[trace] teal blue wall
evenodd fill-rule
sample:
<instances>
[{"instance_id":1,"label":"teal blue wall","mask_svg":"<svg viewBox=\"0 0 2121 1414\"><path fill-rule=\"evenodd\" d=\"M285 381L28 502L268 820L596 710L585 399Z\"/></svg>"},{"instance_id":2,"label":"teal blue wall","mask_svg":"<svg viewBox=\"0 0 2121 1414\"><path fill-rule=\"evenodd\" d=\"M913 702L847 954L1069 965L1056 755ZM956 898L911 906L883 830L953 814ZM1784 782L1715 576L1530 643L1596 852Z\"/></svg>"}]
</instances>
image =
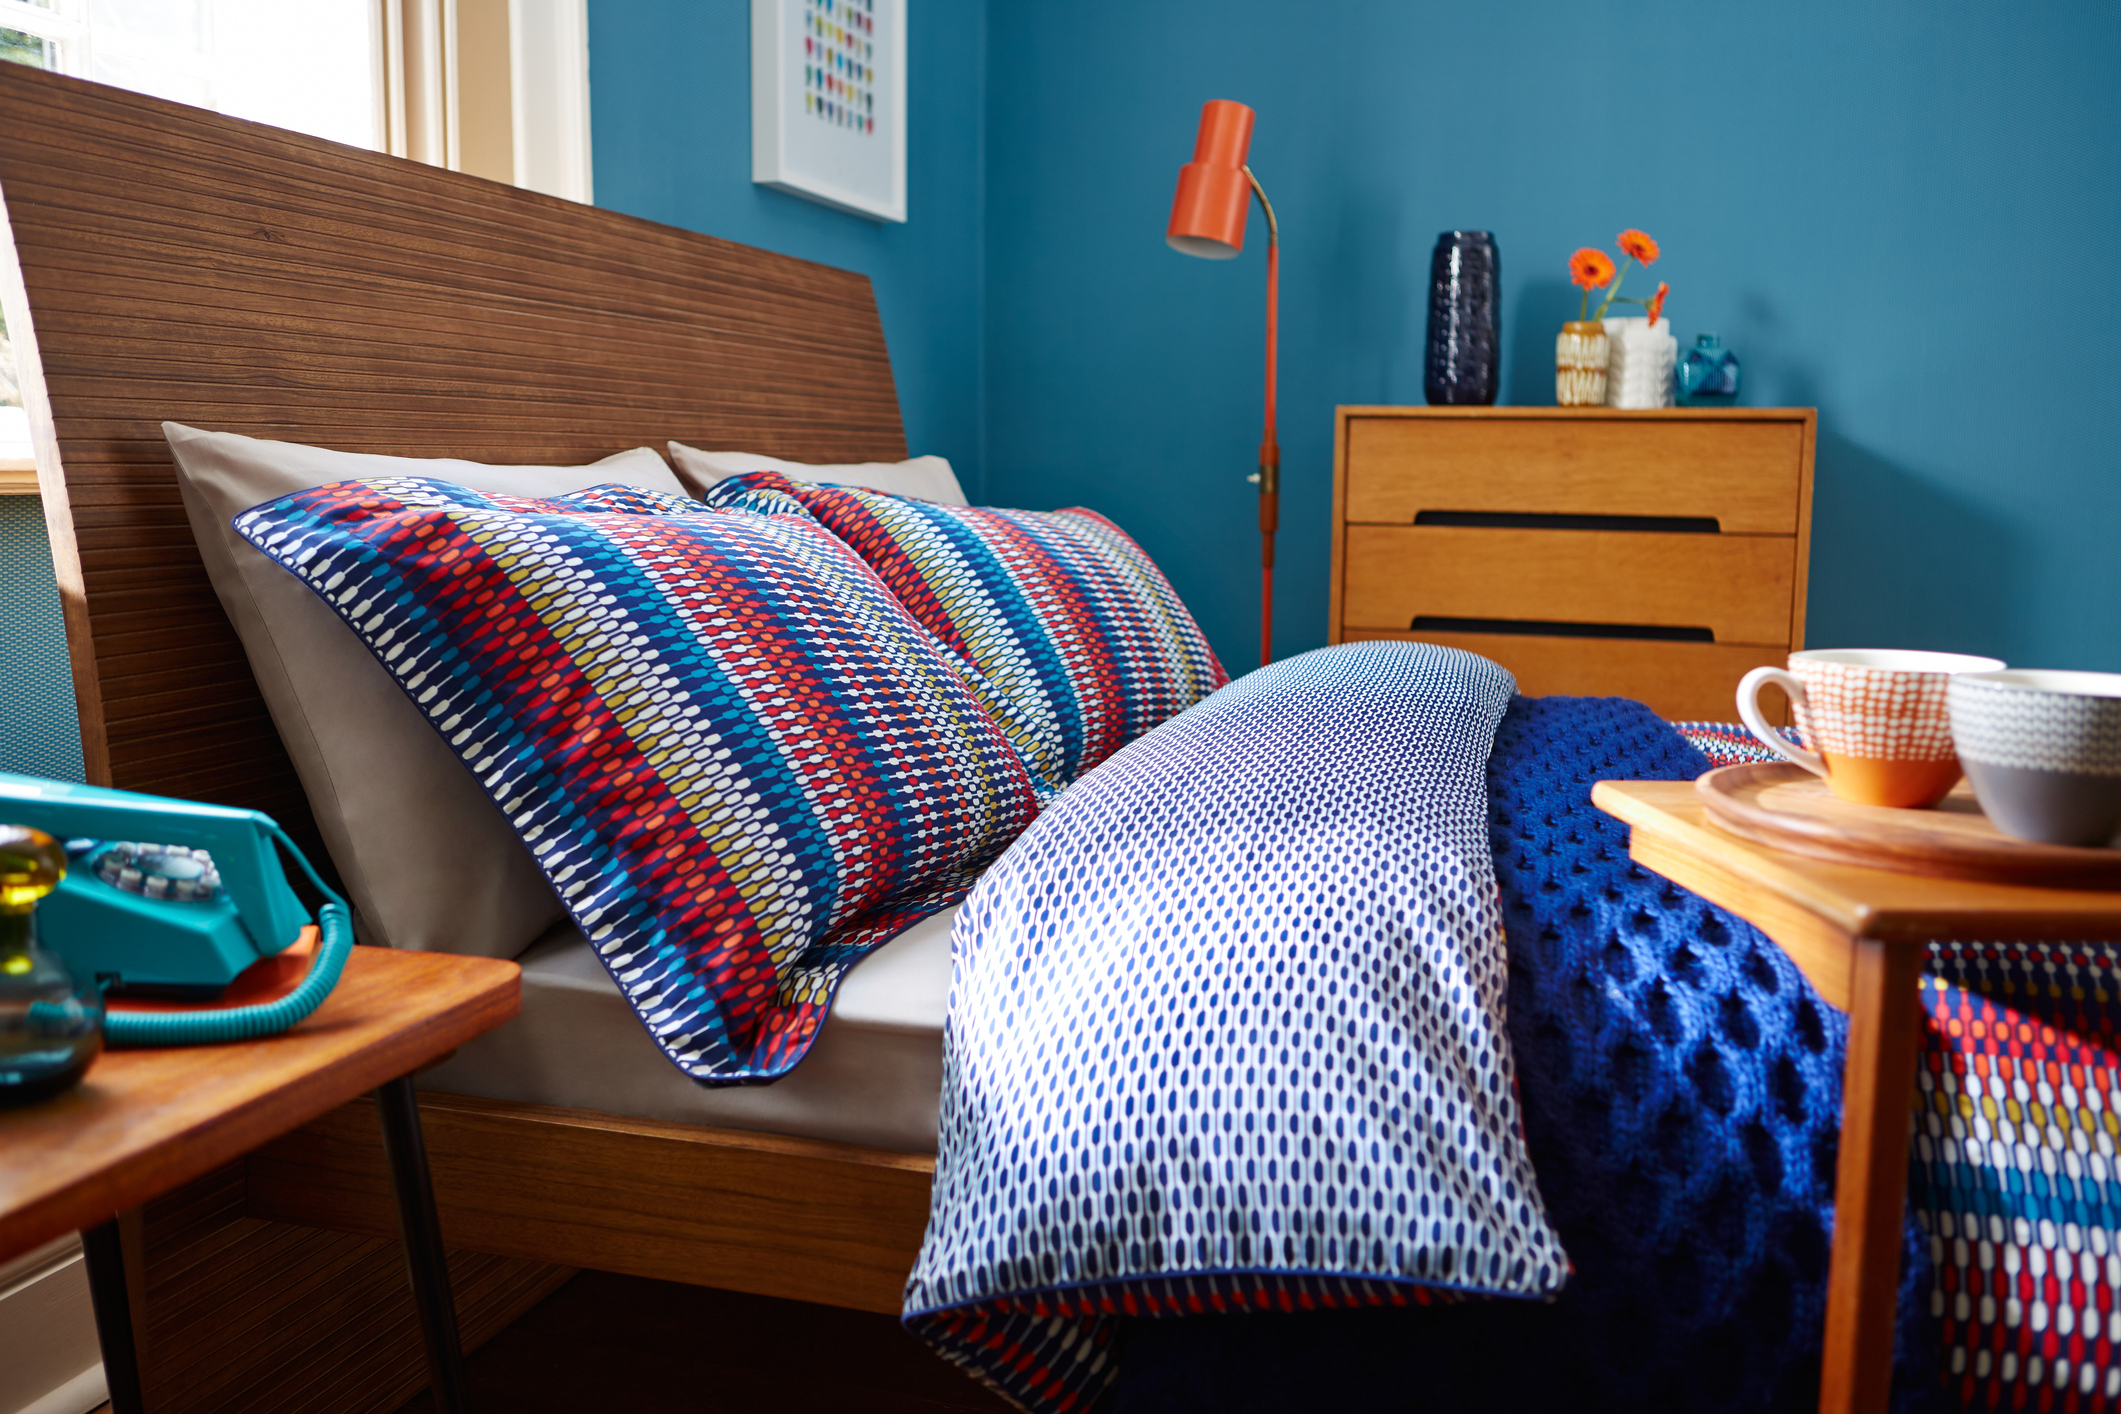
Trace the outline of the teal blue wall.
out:
<instances>
[{"instance_id":1,"label":"teal blue wall","mask_svg":"<svg viewBox=\"0 0 2121 1414\"><path fill-rule=\"evenodd\" d=\"M1820 407L1810 642L1978 649L2027 665L2121 668L2121 452L2113 432L2114 338L2121 321L2121 8L2104 3L1980 6L1804 0L1765 6L1542 0L1511 5L1132 1L991 6L987 123L987 459L990 493L1003 504L1084 502L1107 510L1156 554L1233 666L1253 661L1256 578L1248 473L1258 435L1263 231L1256 215L1244 257L1230 264L1188 260L1163 246L1162 227L1203 99L1233 97L1259 110L1252 162L1282 214L1285 496L1280 644L1288 652L1324 641L1333 405L1421 401L1426 262L1439 229L1495 230L1504 271L1505 401L1552 402L1551 338L1576 305L1563 269L1569 251L1637 225L1662 240L1677 332L1720 331L1746 362L1748 402Z\"/></svg>"},{"instance_id":2,"label":"teal blue wall","mask_svg":"<svg viewBox=\"0 0 2121 1414\"><path fill-rule=\"evenodd\" d=\"M1260 228L1237 263L1191 262L1162 245L1172 186L1204 99L1232 96L1260 110L1254 161L1283 214L1285 523L1279 641L1288 652L1324 641L1331 409L1338 402L1419 402L1426 257L1440 228L1496 230L1505 272L1505 400L1549 402L1551 333L1574 307L1561 270L1568 251L1636 224L1661 238L1678 331L1720 330L1747 362L1748 401L1821 408L1810 641L1980 649L2026 665L2121 668L2121 444L2109 433L2114 330L2121 325L2120 8L2100 3L1944 7L1800 0L1770 7L1542 0L1512 6L1103 0L1057 5L918 0L910 42L909 223L879 225L751 185L747 6L743 0L591 0L596 187L601 205L868 273L876 286L912 449L950 455L974 494L1002 504L1098 506L1132 530L1167 569L1233 667L1251 661L1256 580L1250 487L1260 372ZM64 662L21 621L0 639L9 681L42 684L63 716ZM36 540L0 567L0 593L49 594ZM0 755L27 764L28 736L0 733Z\"/></svg>"},{"instance_id":3,"label":"teal blue wall","mask_svg":"<svg viewBox=\"0 0 2121 1414\"><path fill-rule=\"evenodd\" d=\"M82 753L61 609L40 502L36 496L0 495L0 687L0 771L78 781L83 779Z\"/></svg>"},{"instance_id":4,"label":"teal blue wall","mask_svg":"<svg viewBox=\"0 0 2121 1414\"><path fill-rule=\"evenodd\" d=\"M745 0L592 0L589 6L594 184L599 206L864 273L872 279L891 354L909 443L915 452L949 456L970 491L978 488L982 410L981 297L984 96L987 10L983 0L918 0L908 50L908 222L882 224L752 184L749 7Z\"/></svg>"}]
</instances>

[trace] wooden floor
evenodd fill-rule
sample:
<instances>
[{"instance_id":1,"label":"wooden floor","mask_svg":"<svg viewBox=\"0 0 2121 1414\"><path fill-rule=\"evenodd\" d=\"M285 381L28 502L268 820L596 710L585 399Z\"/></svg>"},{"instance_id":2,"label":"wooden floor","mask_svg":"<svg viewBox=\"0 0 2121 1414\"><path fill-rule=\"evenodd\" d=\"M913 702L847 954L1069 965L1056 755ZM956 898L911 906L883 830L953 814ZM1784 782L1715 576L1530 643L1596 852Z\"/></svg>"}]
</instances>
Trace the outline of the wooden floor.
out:
<instances>
[{"instance_id":1,"label":"wooden floor","mask_svg":"<svg viewBox=\"0 0 2121 1414\"><path fill-rule=\"evenodd\" d=\"M700 1414L861 1410L865 1414L1004 1414L1010 1406L939 1358L891 1317L585 1270L467 1359L472 1405L483 1414L579 1414L586 1410L682 1409ZM430 1414L433 1406L425 1394L403 1407L399 1414Z\"/></svg>"}]
</instances>

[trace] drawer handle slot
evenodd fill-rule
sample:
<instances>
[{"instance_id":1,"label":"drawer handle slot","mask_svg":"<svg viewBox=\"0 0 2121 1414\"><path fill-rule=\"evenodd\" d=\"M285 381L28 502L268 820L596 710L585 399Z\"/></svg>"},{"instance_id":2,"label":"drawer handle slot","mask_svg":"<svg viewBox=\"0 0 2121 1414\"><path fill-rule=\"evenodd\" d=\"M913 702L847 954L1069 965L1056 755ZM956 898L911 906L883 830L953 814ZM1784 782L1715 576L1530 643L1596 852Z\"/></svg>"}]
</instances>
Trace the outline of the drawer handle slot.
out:
<instances>
[{"instance_id":1,"label":"drawer handle slot","mask_svg":"<svg viewBox=\"0 0 2121 1414\"><path fill-rule=\"evenodd\" d=\"M1683 534L1720 534L1720 521L1714 517L1446 511L1424 510L1415 515L1415 526L1475 528L1532 529Z\"/></svg>"},{"instance_id":2,"label":"drawer handle slot","mask_svg":"<svg viewBox=\"0 0 2121 1414\"><path fill-rule=\"evenodd\" d=\"M1713 631L1708 627L1545 621L1418 615L1410 623L1411 630L1441 633L1463 633L1677 642L1715 643Z\"/></svg>"}]
</instances>

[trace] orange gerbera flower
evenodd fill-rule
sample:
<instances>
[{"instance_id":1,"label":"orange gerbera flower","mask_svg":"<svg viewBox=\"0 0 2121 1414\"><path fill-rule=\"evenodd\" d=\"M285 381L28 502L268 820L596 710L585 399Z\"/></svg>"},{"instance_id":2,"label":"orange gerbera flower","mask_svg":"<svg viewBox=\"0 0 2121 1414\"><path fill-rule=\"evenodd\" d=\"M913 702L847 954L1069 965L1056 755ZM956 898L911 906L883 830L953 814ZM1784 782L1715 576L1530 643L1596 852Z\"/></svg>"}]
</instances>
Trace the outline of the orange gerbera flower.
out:
<instances>
[{"instance_id":1,"label":"orange gerbera flower","mask_svg":"<svg viewBox=\"0 0 2121 1414\"><path fill-rule=\"evenodd\" d=\"M1624 253L1646 266L1654 263L1661 253L1658 243L1646 233L1633 228L1620 232L1616 241Z\"/></svg>"},{"instance_id":2,"label":"orange gerbera flower","mask_svg":"<svg viewBox=\"0 0 2121 1414\"><path fill-rule=\"evenodd\" d=\"M1568 262L1572 283L1586 290L1602 287L1613 279L1616 270L1610 258L1599 249L1585 247L1574 252Z\"/></svg>"},{"instance_id":3,"label":"orange gerbera flower","mask_svg":"<svg viewBox=\"0 0 2121 1414\"><path fill-rule=\"evenodd\" d=\"M1653 329L1660 317L1662 308L1669 291L1669 284L1661 281L1655 293L1646 306L1647 322Z\"/></svg>"}]
</instances>

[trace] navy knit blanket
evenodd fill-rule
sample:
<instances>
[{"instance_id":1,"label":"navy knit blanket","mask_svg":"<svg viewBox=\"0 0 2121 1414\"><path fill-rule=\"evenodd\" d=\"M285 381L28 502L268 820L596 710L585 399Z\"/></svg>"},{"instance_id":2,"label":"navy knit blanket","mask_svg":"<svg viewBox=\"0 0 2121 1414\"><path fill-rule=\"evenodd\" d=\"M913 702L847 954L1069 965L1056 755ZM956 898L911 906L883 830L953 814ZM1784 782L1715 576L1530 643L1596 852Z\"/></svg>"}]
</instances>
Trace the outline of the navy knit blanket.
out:
<instances>
[{"instance_id":1,"label":"navy knit blanket","mask_svg":"<svg viewBox=\"0 0 2121 1414\"><path fill-rule=\"evenodd\" d=\"M1807 1411L1816 1407L1845 1023L1759 931L1628 861L1626 827L1589 803L1597 779L1692 779L1708 761L1640 703L1619 699L1517 698L1499 728L1488 771L1491 840L1504 906L1509 965L1507 1025L1518 1068L1525 1125L1541 1191L1576 1270L1554 1303L1480 1302L1452 1307L1128 1322L1121 1334L1117 1409L1135 1414L1333 1408L1459 1411ZM1933 1324L1926 1316L1930 1253L1911 1228L1903 1276L1896 1409L1943 1408Z\"/></svg>"}]
</instances>

